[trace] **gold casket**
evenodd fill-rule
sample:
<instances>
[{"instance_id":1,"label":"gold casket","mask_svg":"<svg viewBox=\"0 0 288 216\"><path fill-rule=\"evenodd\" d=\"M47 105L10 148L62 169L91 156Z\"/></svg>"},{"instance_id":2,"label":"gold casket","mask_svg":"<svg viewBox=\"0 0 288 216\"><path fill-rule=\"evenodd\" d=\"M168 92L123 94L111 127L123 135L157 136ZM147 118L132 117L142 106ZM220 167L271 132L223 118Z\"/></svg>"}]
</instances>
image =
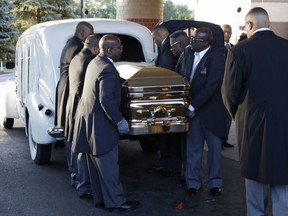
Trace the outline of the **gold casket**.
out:
<instances>
[{"instance_id":1,"label":"gold casket","mask_svg":"<svg viewBox=\"0 0 288 216\"><path fill-rule=\"evenodd\" d=\"M130 65L125 67L122 65L120 72L120 76L125 80L123 84L123 96L122 111L125 117L129 121L130 129L130 135L144 135L149 134L172 133L183 132L188 130L188 121L185 115L187 108L187 96L189 88L189 85L185 78L173 71L161 67L149 66Z\"/></svg>"}]
</instances>

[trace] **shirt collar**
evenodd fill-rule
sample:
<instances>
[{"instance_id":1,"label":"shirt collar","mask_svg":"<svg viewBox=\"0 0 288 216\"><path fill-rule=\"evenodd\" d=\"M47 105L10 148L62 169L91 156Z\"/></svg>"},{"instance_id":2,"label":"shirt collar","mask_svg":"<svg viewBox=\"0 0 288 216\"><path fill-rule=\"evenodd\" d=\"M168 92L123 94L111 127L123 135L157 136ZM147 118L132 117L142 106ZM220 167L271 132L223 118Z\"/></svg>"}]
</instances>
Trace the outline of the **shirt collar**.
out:
<instances>
[{"instance_id":1,"label":"shirt collar","mask_svg":"<svg viewBox=\"0 0 288 216\"><path fill-rule=\"evenodd\" d=\"M212 46L210 46L205 49L199 52L196 52L200 55L199 56L201 60L202 58L210 48Z\"/></svg>"},{"instance_id":2,"label":"shirt collar","mask_svg":"<svg viewBox=\"0 0 288 216\"><path fill-rule=\"evenodd\" d=\"M269 28L260 28L256 30L255 30L252 35L253 35L257 32L264 31L271 31L271 29Z\"/></svg>"},{"instance_id":3,"label":"shirt collar","mask_svg":"<svg viewBox=\"0 0 288 216\"><path fill-rule=\"evenodd\" d=\"M107 58L110 60L108 61L112 61L110 62L114 64L114 62L111 58L107 56Z\"/></svg>"},{"instance_id":4,"label":"shirt collar","mask_svg":"<svg viewBox=\"0 0 288 216\"><path fill-rule=\"evenodd\" d=\"M166 36L162 41L161 43L161 47L163 45L167 38Z\"/></svg>"}]
</instances>

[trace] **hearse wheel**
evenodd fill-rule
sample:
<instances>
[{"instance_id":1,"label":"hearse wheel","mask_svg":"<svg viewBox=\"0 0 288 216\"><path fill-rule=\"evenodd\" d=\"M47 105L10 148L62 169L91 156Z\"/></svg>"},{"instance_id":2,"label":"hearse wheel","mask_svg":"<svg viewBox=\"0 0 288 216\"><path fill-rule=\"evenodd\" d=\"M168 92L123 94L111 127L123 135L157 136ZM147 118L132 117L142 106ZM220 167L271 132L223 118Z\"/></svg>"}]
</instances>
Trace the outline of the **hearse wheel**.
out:
<instances>
[{"instance_id":1,"label":"hearse wheel","mask_svg":"<svg viewBox=\"0 0 288 216\"><path fill-rule=\"evenodd\" d=\"M1 119L3 120L3 127L6 129L12 129L14 124L14 119L12 118L5 118Z\"/></svg>"},{"instance_id":2,"label":"hearse wheel","mask_svg":"<svg viewBox=\"0 0 288 216\"><path fill-rule=\"evenodd\" d=\"M42 145L35 142L34 142L32 134L31 122L32 121L28 120L28 135L30 154L32 159L36 164L40 164L39 165L48 163L50 160L52 148L52 146L51 144L47 145Z\"/></svg>"}]
</instances>

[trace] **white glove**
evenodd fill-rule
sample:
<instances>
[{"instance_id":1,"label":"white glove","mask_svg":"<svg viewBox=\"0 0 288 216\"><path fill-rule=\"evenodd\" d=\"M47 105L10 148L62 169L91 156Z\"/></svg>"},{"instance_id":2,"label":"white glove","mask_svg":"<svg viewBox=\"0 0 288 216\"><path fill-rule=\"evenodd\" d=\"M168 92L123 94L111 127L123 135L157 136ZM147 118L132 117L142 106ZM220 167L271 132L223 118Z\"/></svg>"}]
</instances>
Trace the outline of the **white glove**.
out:
<instances>
[{"instance_id":1,"label":"white glove","mask_svg":"<svg viewBox=\"0 0 288 216\"><path fill-rule=\"evenodd\" d=\"M193 118L195 115L195 111L194 107L190 104L188 107L186 115L188 118Z\"/></svg>"},{"instance_id":2,"label":"white glove","mask_svg":"<svg viewBox=\"0 0 288 216\"><path fill-rule=\"evenodd\" d=\"M129 125L127 121L123 118L122 119L117 125L118 129L118 130L120 134L125 134L129 133Z\"/></svg>"}]
</instances>

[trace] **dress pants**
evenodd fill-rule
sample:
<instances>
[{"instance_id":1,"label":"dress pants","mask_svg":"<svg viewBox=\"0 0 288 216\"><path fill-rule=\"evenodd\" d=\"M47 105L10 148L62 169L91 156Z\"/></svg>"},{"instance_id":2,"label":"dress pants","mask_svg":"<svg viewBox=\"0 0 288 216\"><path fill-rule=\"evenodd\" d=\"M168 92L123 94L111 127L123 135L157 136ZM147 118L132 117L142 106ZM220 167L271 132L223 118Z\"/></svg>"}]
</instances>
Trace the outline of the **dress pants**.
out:
<instances>
[{"instance_id":1,"label":"dress pants","mask_svg":"<svg viewBox=\"0 0 288 216\"><path fill-rule=\"evenodd\" d=\"M71 184L74 188L75 186L76 175L77 169L77 154L71 151L72 142L66 141L65 144L66 155L66 159L68 167L68 171L70 172L71 182Z\"/></svg>"},{"instance_id":2,"label":"dress pants","mask_svg":"<svg viewBox=\"0 0 288 216\"><path fill-rule=\"evenodd\" d=\"M87 162L86 155L81 153L75 153L71 151L71 147L72 143L67 141L66 141L65 145L66 151L66 158L68 166L68 169L70 173L71 181L71 185L76 188L76 192L78 196L82 196L87 194L91 194L90 179L89 175Z\"/></svg>"},{"instance_id":3,"label":"dress pants","mask_svg":"<svg viewBox=\"0 0 288 216\"><path fill-rule=\"evenodd\" d=\"M185 176L188 189L193 188L199 189L201 186L201 171L202 159L204 148L204 144L206 140L208 148L208 171L207 188L209 189L222 186L222 179L220 174L221 168L221 146L222 140L207 129L200 119L196 114L193 118L189 119L189 130L187 133L187 148L186 169Z\"/></svg>"},{"instance_id":4,"label":"dress pants","mask_svg":"<svg viewBox=\"0 0 288 216\"><path fill-rule=\"evenodd\" d=\"M232 118L228 111L226 110L227 125L227 140L224 141L227 141L228 139L230 130L232 122Z\"/></svg>"},{"instance_id":5,"label":"dress pants","mask_svg":"<svg viewBox=\"0 0 288 216\"><path fill-rule=\"evenodd\" d=\"M160 155L159 166L161 166L165 169L171 172L176 173L180 173L182 164L181 163L181 145L180 134L176 133L168 133L166 134L162 134L160 138Z\"/></svg>"},{"instance_id":6,"label":"dress pants","mask_svg":"<svg viewBox=\"0 0 288 216\"><path fill-rule=\"evenodd\" d=\"M76 191L78 196L84 196L82 195L92 194L91 190L90 179L88 168L87 159L87 154L82 153L78 153L77 158L77 168L76 172L75 185Z\"/></svg>"},{"instance_id":7,"label":"dress pants","mask_svg":"<svg viewBox=\"0 0 288 216\"><path fill-rule=\"evenodd\" d=\"M89 170L91 186L94 204L104 202L105 208L113 208L121 206L125 202L127 201L119 178L118 152L118 144L110 151L102 155L88 155L88 170Z\"/></svg>"},{"instance_id":8,"label":"dress pants","mask_svg":"<svg viewBox=\"0 0 288 216\"><path fill-rule=\"evenodd\" d=\"M245 179L246 193L247 216L265 216L267 215L266 211L268 202L268 196L271 194L272 210L273 216L284 216L288 215L288 185L271 185L265 184L249 179Z\"/></svg>"}]
</instances>

